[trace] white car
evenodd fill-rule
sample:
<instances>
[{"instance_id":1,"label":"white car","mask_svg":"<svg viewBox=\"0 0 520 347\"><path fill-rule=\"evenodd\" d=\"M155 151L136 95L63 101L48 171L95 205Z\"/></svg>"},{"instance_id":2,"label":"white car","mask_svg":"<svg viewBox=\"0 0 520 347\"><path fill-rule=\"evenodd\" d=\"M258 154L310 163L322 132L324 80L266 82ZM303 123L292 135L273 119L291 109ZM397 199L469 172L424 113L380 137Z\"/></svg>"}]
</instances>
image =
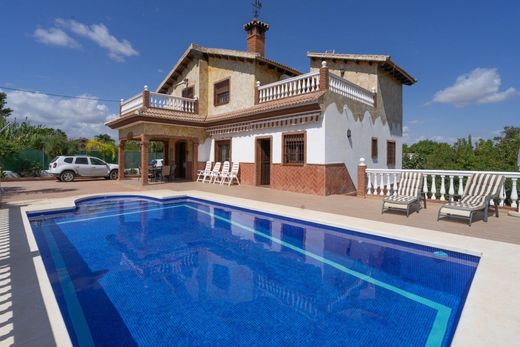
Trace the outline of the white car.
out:
<instances>
[{"instance_id":1,"label":"white car","mask_svg":"<svg viewBox=\"0 0 520 347\"><path fill-rule=\"evenodd\" d=\"M63 182L72 182L76 176L83 177L103 177L107 179L117 179L118 175L118 164L109 164L98 158L82 155L84 156L78 155L74 156L58 156L50 163L48 172Z\"/></svg>"}]
</instances>

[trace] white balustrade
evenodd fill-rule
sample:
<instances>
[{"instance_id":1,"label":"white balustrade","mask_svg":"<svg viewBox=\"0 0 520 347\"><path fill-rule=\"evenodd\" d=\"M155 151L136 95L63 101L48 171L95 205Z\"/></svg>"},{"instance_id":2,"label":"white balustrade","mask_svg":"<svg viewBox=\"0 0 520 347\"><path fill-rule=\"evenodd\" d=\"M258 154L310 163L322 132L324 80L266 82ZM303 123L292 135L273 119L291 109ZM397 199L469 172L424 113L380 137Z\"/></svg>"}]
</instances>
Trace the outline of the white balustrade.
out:
<instances>
[{"instance_id":1,"label":"white balustrade","mask_svg":"<svg viewBox=\"0 0 520 347\"><path fill-rule=\"evenodd\" d=\"M195 113L196 109L196 99L193 99L175 96L164 94L150 92L150 107L166 109L190 113Z\"/></svg>"},{"instance_id":2,"label":"white balustrade","mask_svg":"<svg viewBox=\"0 0 520 347\"><path fill-rule=\"evenodd\" d=\"M320 89L320 76L319 72L312 72L272 83L257 87L259 94L259 103L262 103L270 101L303 94L311 93Z\"/></svg>"},{"instance_id":3,"label":"white balustrade","mask_svg":"<svg viewBox=\"0 0 520 347\"><path fill-rule=\"evenodd\" d=\"M436 200L436 194L437 190L436 189L436 185L435 181L436 175L434 175L436 174L432 175L431 192L431 200Z\"/></svg>"},{"instance_id":4,"label":"white balustrade","mask_svg":"<svg viewBox=\"0 0 520 347\"><path fill-rule=\"evenodd\" d=\"M518 201L517 182L517 178L512 178L512 188L510 197L511 201L511 207L514 208L518 208L519 206Z\"/></svg>"},{"instance_id":5,"label":"white balustrade","mask_svg":"<svg viewBox=\"0 0 520 347\"><path fill-rule=\"evenodd\" d=\"M367 175L367 181L368 179L367 186L367 195L371 195L372 193L372 181L371 179L372 175L373 174L369 173Z\"/></svg>"},{"instance_id":6,"label":"white balustrade","mask_svg":"<svg viewBox=\"0 0 520 347\"><path fill-rule=\"evenodd\" d=\"M440 195L440 199L441 201L445 201L446 200L445 197L446 192L445 183L445 175L441 175L441 182Z\"/></svg>"},{"instance_id":7,"label":"white balustrade","mask_svg":"<svg viewBox=\"0 0 520 347\"><path fill-rule=\"evenodd\" d=\"M386 196L390 196L391 194L391 186L390 177L390 173L387 173L386 175L387 179L386 190Z\"/></svg>"},{"instance_id":8,"label":"white balustrade","mask_svg":"<svg viewBox=\"0 0 520 347\"><path fill-rule=\"evenodd\" d=\"M449 201L452 202L454 201L454 177L453 175L449 175L449 188L448 192L449 196Z\"/></svg>"},{"instance_id":9,"label":"white balustrade","mask_svg":"<svg viewBox=\"0 0 520 347\"><path fill-rule=\"evenodd\" d=\"M464 192L464 179L480 172L476 171L440 170L414 170L392 169L374 169L366 168L369 183L368 194L373 195L389 195L389 190L391 190L390 195L395 194L398 189L398 177L403 171L414 172L419 172L424 174L423 192L433 200L446 201L444 200L454 201L461 198ZM508 204L514 209L520 212L520 204L518 188L518 182L520 178L520 172L494 172L486 171L481 173L498 174L504 176L507 183L510 180L511 191L505 189L509 187L509 183L502 186L499 193L498 200L499 206L505 206ZM449 183L448 190L446 190L446 177L449 177ZM455 179L458 178L458 188L455 190ZM430 186L427 181L428 176L432 178ZM386 177L386 187L387 191L385 193L385 175ZM440 177L440 183L436 178ZM491 200L490 204L495 204ZM439 191L439 196L436 195ZM445 195L448 194L448 199ZM391 177L393 177L393 183Z\"/></svg>"},{"instance_id":10,"label":"white balustrade","mask_svg":"<svg viewBox=\"0 0 520 347\"><path fill-rule=\"evenodd\" d=\"M380 184L379 189L380 189L379 194L380 196L384 196L384 173L380 173L380 177L379 180Z\"/></svg>"},{"instance_id":11,"label":"white balustrade","mask_svg":"<svg viewBox=\"0 0 520 347\"><path fill-rule=\"evenodd\" d=\"M374 105L374 93L355 84L343 78L329 72L329 90L333 92L344 96L351 99L355 100L373 107Z\"/></svg>"},{"instance_id":12,"label":"white balustrade","mask_svg":"<svg viewBox=\"0 0 520 347\"><path fill-rule=\"evenodd\" d=\"M126 100L121 100L120 114L123 114L137 109L143 106L143 95L144 94L140 93Z\"/></svg>"},{"instance_id":13,"label":"white balustrade","mask_svg":"<svg viewBox=\"0 0 520 347\"><path fill-rule=\"evenodd\" d=\"M193 99L151 92L149 92L149 107L158 108L190 113L197 113L197 99ZM122 115L140 108L144 105L144 93L140 93L129 99L121 101L120 114ZM147 91L146 87L144 91Z\"/></svg>"}]
</instances>

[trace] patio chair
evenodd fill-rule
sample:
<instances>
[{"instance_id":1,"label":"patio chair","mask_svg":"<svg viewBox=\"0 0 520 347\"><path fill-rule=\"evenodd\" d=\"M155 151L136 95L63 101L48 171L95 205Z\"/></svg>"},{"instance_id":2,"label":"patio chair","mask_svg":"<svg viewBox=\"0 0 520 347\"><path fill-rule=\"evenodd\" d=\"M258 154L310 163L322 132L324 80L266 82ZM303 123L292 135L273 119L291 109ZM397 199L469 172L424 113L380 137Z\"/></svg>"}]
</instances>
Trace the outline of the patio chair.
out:
<instances>
[{"instance_id":1,"label":"patio chair","mask_svg":"<svg viewBox=\"0 0 520 347\"><path fill-rule=\"evenodd\" d=\"M222 169L218 174L219 175L211 177L213 178L212 184L213 183L221 183L224 177L228 175L229 175L230 163L229 161L224 161L224 163Z\"/></svg>"},{"instance_id":2,"label":"patio chair","mask_svg":"<svg viewBox=\"0 0 520 347\"><path fill-rule=\"evenodd\" d=\"M474 215L479 212L483 212L483 220L487 223L490 201L495 200L494 208L496 217L499 217L498 204L498 198L500 190L504 183L505 177L501 175L482 173L476 173L469 178L461 198L462 199L443 205L439 210L437 221L444 217L450 217L468 219L468 225L471 226Z\"/></svg>"},{"instance_id":3,"label":"patio chair","mask_svg":"<svg viewBox=\"0 0 520 347\"><path fill-rule=\"evenodd\" d=\"M221 166L221 162L216 162L213 168L213 170L204 173L203 176L202 183L206 183L206 179L208 179L208 182L211 183L213 178L213 177L218 176Z\"/></svg>"},{"instance_id":4,"label":"patio chair","mask_svg":"<svg viewBox=\"0 0 520 347\"><path fill-rule=\"evenodd\" d=\"M228 186L230 186L233 181L236 180L238 185L240 185L240 182L238 176L239 168L239 164L238 162L234 162L231 171L226 175L222 176L221 179L220 184L228 183Z\"/></svg>"},{"instance_id":5,"label":"patio chair","mask_svg":"<svg viewBox=\"0 0 520 347\"><path fill-rule=\"evenodd\" d=\"M166 165L162 167L161 172L161 180L164 182L171 182L174 178L174 174L176 166L176 165Z\"/></svg>"},{"instance_id":6,"label":"patio chair","mask_svg":"<svg viewBox=\"0 0 520 347\"><path fill-rule=\"evenodd\" d=\"M202 182L203 178L205 175L210 173L211 171L211 161L207 161L205 165L205 166L204 170L198 170L197 173L197 182Z\"/></svg>"},{"instance_id":7,"label":"patio chair","mask_svg":"<svg viewBox=\"0 0 520 347\"><path fill-rule=\"evenodd\" d=\"M382 213L388 210L405 210L407 218L412 210L418 212L421 208L421 194L424 181L424 176L422 173L405 171L401 173L401 178L398 187L397 194L387 197L383 199ZM424 196L424 208L426 208L426 199Z\"/></svg>"}]
</instances>

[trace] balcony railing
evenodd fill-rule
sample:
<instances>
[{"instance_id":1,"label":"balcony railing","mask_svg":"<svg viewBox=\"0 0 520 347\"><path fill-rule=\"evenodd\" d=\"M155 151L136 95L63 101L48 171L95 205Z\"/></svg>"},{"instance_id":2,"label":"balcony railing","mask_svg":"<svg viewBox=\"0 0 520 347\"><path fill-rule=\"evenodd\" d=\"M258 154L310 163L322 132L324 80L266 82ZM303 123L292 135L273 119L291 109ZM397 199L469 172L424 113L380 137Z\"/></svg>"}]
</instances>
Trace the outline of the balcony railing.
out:
<instances>
[{"instance_id":1,"label":"balcony railing","mask_svg":"<svg viewBox=\"0 0 520 347\"><path fill-rule=\"evenodd\" d=\"M152 92L148 91L146 85L144 91L129 99L125 100L121 100L120 111L120 115L133 111L142 107L147 107L171 110L176 111L190 113L197 113L197 106L198 102L196 98L194 99L187 98Z\"/></svg>"},{"instance_id":2,"label":"balcony railing","mask_svg":"<svg viewBox=\"0 0 520 347\"><path fill-rule=\"evenodd\" d=\"M345 79L334 74L329 74L329 90L333 92L344 96L351 99L356 100L360 102L373 107L375 104L375 93L365 89Z\"/></svg>"},{"instance_id":3,"label":"balcony railing","mask_svg":"<svg viewBox=\"0 0 520 347\"><path fill-rule=\"evenodd\" d=\"M320 90L328 90L345 97L365 104L374 107L375 105L375 93L361 87L343 78L328 72L329 71L324 61L319 72L312 72L261 86L257 81L257 98L256 103L263 103L271 101L295 96L314 92Z\"/></svg>"},{"instance_id":4,"label":"balcony railing","mask_svg":"<svg viewBox=\"0 0 520 347\"><path fill-rule=\"evenodd\" d=\"M423 191L430 200L449 201L454 201L461 198L467 178L478 172L503 175L506 179L499 195L499 206L509 206L520 211L517 183L520 178L520 172L493 172L471 171L439 170L415 170L393 169L372 169L366 168L367 180L367 195L372 195L389 196L395 194L397 190L400 178L400 174L404 171L418 172L423 173L426 179L424 180Z\"/></svg>"},{"instance_id":5,"label":"balcony railing","mask_svg":"<svg viewBox=\"0 0 520 347\"><path fill-rule=\"evenodd\" d=\"M275 100L309 93L320 90L320 73L318 72L304 74L291 78L261 86L258 86L258 102L262 103Z\"/></svg>"}]
</instances>

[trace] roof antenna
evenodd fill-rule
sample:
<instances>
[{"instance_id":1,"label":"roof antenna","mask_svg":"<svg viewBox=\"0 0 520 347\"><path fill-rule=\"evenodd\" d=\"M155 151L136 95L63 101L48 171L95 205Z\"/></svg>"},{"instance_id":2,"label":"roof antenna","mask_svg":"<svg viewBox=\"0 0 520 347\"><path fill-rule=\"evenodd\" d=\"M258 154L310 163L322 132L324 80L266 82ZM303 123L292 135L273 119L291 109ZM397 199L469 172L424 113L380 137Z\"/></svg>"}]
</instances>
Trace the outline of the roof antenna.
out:
<instances>
[{"instance_id":1,"label":"roof antenna","mask_svg":"<svg viewBox=\"0 0 520 347\"><path fill-rule=\"evenodd\" d=\"M262 5L261 0L256 0L252 3L253 9L254 18L257 19L259 18L260 11L262 7Z\"/></svg>"}]
</instances>

